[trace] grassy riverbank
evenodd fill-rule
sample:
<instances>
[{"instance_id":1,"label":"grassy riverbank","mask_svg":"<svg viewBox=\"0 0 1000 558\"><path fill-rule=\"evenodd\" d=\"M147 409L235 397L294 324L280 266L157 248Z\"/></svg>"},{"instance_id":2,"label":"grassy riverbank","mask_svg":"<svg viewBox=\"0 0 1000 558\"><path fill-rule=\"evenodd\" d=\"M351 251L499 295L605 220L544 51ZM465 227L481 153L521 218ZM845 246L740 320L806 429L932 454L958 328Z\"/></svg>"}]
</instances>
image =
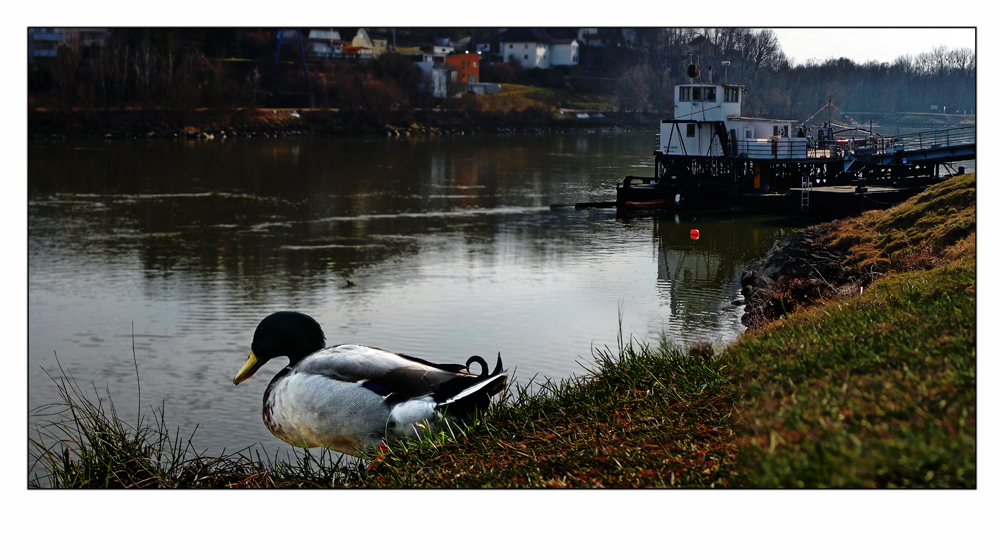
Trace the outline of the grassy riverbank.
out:
<instances>
[{"instance_id":1,"label":"grassy riverbank","mask_svg":"<svg viewBox=\"0 0 1000 558\"><path fill-rule=\"evenodd\" d=\"M741 406L747 444L742 457L754 486L775 487L976 487L976 293L975 174L946 181L896 207L817 227L825 245L841 252L853 289L833 284L808 301L805 308L748 335L727 351L723 363L745 383Z\"/></svg>"},{"instance_id":2,"label":"grassy riverbank","mask_svg":"<svg viewBox=\"0 0 1000 558\"><path fill-rule=\"evenodd\" d=\"M597 352L592 373L491 409L483 422L406 447L398 446L371 470L357 464L339 466L318 451L296 464L262 462L248 456L192 457L161 420L151 420L137 430L67 387L63 396L74 404L55 436L69 442L35 446L33 453L45 462L53 475L40 483L60 486L211 487L291 487L295 486L396 487L976 487L976 323L975 174L940 183L895 208L818 226L818 234L840 259L852 288L836 285L809 290L793 311L748 333L719 356L704 347L682 350L622 340L617 347Z\"/></svg>"}]
</instances>

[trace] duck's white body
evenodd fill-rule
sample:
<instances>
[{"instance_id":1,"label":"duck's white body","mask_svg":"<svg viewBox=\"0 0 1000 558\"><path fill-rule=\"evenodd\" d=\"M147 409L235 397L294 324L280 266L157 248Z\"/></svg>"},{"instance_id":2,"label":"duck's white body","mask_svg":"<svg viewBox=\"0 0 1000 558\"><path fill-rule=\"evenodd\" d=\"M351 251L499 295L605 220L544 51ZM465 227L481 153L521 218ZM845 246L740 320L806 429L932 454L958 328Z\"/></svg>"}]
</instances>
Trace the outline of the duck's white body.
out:
<instances>
[{"instance_id":1,"label":"duck's white body","mask_svg":"<svg viewBox=\"0 0 1000 558\"><path fill-rule=\"evenodd\" d=\"M272 358L287 356L290 364L274 377L264 393L263 418L268 429L278 438L298 447L326 447L353 455L366 454L383 441L394 438L419 436L422 431L450 418L464 419L486 409L492 397L503 390L507 377L499 355L495 369L489 373L485 360L477 356L470 357L466 364L436 364L420 359L360 345L339 345L325 348L325 336L318 322L303 313L283 311L273 313L262 320L255 331L249 358L233 380L236 385L248 379ZM482 372L475 376L468 369L473 361L481 365Z\"/></svg>"},{"instance_id":2,"label":"duck's white body","mask_svg":"<svg viewBox=\"0 0 1000 558\"><path fill-rule=\"evenodd\" d=\"M292 368L286 368L274 378L265 393L263 412L264 422L274 435L292 445L310 447L327 447L345 453L355 454L369 450L385 439L418 435L423 428L431 427L445 417L430 391L437 376L451 373L388 351L357 345L339 345L320 350L308 356ZM411 381L411 394L427 391L423 395L401 400L399 391L391 391L383 396L365 384L394 383L397 390L403 377Z\"/></svg>"}]
</instances>

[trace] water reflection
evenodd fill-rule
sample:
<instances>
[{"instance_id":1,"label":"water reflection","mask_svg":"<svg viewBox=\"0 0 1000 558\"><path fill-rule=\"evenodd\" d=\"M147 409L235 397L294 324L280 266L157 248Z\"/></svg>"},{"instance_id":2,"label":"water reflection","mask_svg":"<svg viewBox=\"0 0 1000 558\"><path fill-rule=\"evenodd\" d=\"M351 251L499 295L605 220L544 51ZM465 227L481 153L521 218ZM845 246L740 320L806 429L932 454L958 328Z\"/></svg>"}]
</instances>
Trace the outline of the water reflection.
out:
<instances>
[{"instance_id":1,"label":"water reflection","mask_svg":"<svg viewBox=\"0 0 1000 558\"><path fill-rule=\"evenodd\" d=\"M703 224L699 241L687 237L691 223L616 219L614 211L551 211L549 205L609 199L622 176L648 174L652 147L648 133L577 136L492 136L421 138L319 138L201 142L34 143L29 147L28 252L29 280L29 408L57 401L57 392L41 370L69 369L81 383L109 389L119 410L166 403L168 422L188 433L199 424L194 447L214 452L259 444L271 454L282 448L260 421L261 395L277 364L236 388L230 380L245 358L254 328L262 316L279 309L301 309L321 321L329 343L358 342L443 361L464 362L470 354L500 351L522 384L535 377L559 379L582 373L594 346L615 345L621 308L624 334L656 340L661 333L678 344L699 340L728 342L742 330L734 305L741 263L764 253L787 229L754 219ZM135 388L135 367L142 380L142 402Z\"/></svg>"},{"instance_id":2,"label":"water reflection","mask_svg":"<svg viewBox=\"0 0 1000 558\"><path fill-rule=\"evenodd\" d=\"M685 222L676 220L662 219L654 222L654 234L658 248L657 285L661 305L667 309L673 329L687 333L686 340L726 344L732 342L742 330L740 323L743 307L736 303L740 287L739 280L745 263L759 257L769 249L776 241L793 232L792 223L772 219L750 218ZM690 234L693 227L700 231L696 238Z\"/></svg>"}]
</instances>

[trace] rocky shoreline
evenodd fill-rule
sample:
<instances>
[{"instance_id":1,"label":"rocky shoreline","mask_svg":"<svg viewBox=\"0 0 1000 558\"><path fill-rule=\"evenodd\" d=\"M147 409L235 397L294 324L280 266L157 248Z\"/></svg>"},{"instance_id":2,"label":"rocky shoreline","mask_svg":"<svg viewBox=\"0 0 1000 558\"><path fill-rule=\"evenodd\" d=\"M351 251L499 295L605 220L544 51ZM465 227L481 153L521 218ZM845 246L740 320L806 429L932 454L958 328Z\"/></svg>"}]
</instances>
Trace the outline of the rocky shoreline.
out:
<instances>
[{"instance_id":1,"label":"rocky shoreline","mask_svg":"<svg viewBox=\"0 0 1000 558\"><path fill-rule=\"evenodd\" d=\"M825 231L818 225L798 232L775 244L764 257L749 264L741 275L741 293L746 304L742 322L748 329L756 329L822 297L845 296L857 291L863 280L842 264L848 253L835 250L824 241Z\"/></svg>"}]
</instances>

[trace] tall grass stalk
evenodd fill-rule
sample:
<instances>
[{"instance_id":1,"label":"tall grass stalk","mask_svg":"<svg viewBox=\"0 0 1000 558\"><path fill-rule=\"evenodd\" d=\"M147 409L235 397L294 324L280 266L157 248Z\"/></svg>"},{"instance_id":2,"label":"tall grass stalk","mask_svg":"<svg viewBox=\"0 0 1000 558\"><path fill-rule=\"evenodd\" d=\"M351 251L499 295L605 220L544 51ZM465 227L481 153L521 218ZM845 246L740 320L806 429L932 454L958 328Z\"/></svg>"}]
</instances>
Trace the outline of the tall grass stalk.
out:
<instances>
[{"instance_id":1,"label":"tall grass stalk","mask_svg":"<svg viewBox=\"0 0 1000 558\"><path fill-rule=\"evenodd\" d=\"M198 427L185 440L178 428L172 433L167 425L165 403L149 417L139 413L135 424L130 424L119 415L107 387L103 396L94 384L92 394L81 388L69 371L64 370L57 360L60 372L56 375L42 369L57 387L61 402L35 408L31 414L42 421L29 438L30 469L35 471L28 483L30 488L212 488L235 487L315 487L341 484L358 476L360 467L357 463L344 463L344 457L327 450L297 453L294 460L279 460L256 452L256 461L249 456L251 448L218 456L209 456L196 450L191 443Z\"/></svg>"}]
</instances>

